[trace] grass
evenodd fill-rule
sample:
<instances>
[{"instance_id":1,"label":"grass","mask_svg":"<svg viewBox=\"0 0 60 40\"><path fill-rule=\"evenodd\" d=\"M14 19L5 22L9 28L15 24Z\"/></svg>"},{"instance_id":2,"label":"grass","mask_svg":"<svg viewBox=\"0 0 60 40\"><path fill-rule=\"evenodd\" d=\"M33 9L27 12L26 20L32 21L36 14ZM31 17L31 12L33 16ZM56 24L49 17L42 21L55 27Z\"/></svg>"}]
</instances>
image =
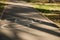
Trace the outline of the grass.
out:
<instances>
[{"instance_id":1,"label":"grass","mask_svg":"<svg viewBox=\"0 0 60 40\"><path fill-rule=\"evenodd\" d=\"M6 0L0 0L1 1L8 1Z\"/></svg>"},{"instance_id":2,"label":"grass","mask_svg":"<svg viewBox=\"0 0 60 40\"><path fill-rule=\"evenodd\" d=\"M32 5L34 6L34 8L41 12L43 14L47 17L54 22L60 27L60 24L59 26L60 22L60 5L46 5L42 4L44 5L38 4L34 5L36 4Z\"/></svg>"},{"instance_id":3,"label":"grass","mask_svg":"<svg viewBox=\"0 0 60 40\"><path fill-rule=\"evenodd\" d=\"M35 7L34 8L38 10L43 13L55 13L60 14L60 5L43 5L39 4L41 5L38 4L33 6Z\"/></svg>"},{"instance_id":4,"label":"grass","mask_svg":"<svg viewBox=\"0 0 60 40\"><path fill-rule=\"evenodd\" d=\"M4 7L4 4L0 3L0 13L3 9Z\"/></svg>"},{"instance_id":5,"label":"grass","mask_svg":"<svg viewBox=\"0 0 60 40\"><path fill-rule=\"evenodd\" d=\"M5 4L1 3L0 4L0 16L4 8Z\"/></svg>"},{"instance_id":6,"label":"grass","mask_svg":"<svg viewBox=\"0 0 60 40\"><path fill-rule=\"evenodd\" d=\"M43 9L50 10L60 10L60 5L47 5L41 4L37 4L33 6L35 6L35 8Z\"/></svg>"}]
</instances>

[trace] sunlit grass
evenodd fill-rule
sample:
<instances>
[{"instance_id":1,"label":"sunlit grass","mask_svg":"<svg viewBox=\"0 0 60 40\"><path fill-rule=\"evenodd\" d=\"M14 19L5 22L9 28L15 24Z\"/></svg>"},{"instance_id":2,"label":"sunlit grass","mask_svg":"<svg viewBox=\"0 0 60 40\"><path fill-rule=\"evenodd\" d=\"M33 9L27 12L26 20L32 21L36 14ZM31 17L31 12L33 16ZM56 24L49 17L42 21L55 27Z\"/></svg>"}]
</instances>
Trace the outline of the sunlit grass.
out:
<instances>
[{"instance_id":1,"label":"sunlit grass","mask_svg":"<svg viewBox=\"0 0 60 40\"><path fill-rule=\"evenodd\" d=\"M35 4L37 5L33 5L34 8L43 13L51 13L52 14L53 13L60 14L60 5L45 5L39 4L41 5Z\"/></svg>"},{"instance_id":2,"label":"sunlit grass","mask_svg":"<svg viewBox=\"0 0 60 40\"><path fill-rule=\"evenodd\" d=\"M34 4L34 8L44 9L49 10L60 10L60 5L45 5L39 4L41 5L36 4L35 6Z\"/></svg>"}]
</instances>

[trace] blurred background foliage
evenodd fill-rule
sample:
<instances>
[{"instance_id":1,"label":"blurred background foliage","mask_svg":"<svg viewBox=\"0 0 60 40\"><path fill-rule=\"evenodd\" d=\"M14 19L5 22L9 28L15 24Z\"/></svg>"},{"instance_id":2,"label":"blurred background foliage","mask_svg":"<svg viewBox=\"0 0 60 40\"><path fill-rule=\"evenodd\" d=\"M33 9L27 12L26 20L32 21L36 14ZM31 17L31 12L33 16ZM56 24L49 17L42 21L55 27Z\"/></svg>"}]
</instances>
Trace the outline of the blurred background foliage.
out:
<instances>
[{"instance_id":1,"label":"blurred background foliage","mask_svg":"<svg viewBox=\"0 0 60 40\"><path fill-rule=\"evenodd\" d=\"M39 3L37 2L41 3L39 2L44 3L57 3L58 2L59 4L60 0L15 0L17 1L21 1L32 2L36 2Z\"/></svg>"},{"instance_id":2,"label":"blurred background foliage","mask_svg":"<svg viewBox=\"0 0 60 40\"><path fill-rule=\"evenodd\" d=\"M39 2L44 3L59 3L60 1L60 0L14 0L17 1L21 1L32 2L38 2L41 3ZM11 0L0 0L1 1L13 1Z\"/></svg>"}]
</instances>

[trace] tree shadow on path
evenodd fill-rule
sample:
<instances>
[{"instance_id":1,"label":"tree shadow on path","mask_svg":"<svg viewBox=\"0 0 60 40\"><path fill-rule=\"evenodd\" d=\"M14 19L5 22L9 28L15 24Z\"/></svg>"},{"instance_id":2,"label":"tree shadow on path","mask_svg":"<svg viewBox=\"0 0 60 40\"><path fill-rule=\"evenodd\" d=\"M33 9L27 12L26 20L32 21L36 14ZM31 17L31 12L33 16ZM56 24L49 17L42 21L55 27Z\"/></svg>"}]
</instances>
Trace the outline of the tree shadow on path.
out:
<instances>
[{"instance_id":1,"label":"tree shadow on path","mask_svg":"<svg viewBox=\"0 0 60 40\"><path fill-rule=\"evenodd\" d=\"M22 6L15 6L14 7L12 6L12 8L5 10L7 11L7 14L5 12L3 16L2 19L5 19L12 22L15 21L15 18L13 18L13 15L14 17L22 18L23 19L33 20L36 21L36 20L32 19L32 18L26 17L25 16L24 17L21 15L22 13L31 14L30 12L36 12L36 11L33 11L34 9L30 7L24 7L24 6L22 7ZM45 28L39 27L29 23L26 24L27 21L26 22L22 20L16 19L19 20L19 22L15 22L26 27L28 27L33 29L39 30L50 34L55 36L60 37L60 33L59 32L56 32L52 30L46 29ZM47 25L50 24L51 27L54 24L48 23L44 21L41 21L41 23ZM7 18L9 18L8 16L11 15L10 19L9 20ZM39 21L37 20L37 22ZM16 34L16 32L14 32ZM3 34L2 36L4 36ZM12 21L12 20L14 20ZM12 18L13 18L13 19ZM27 24L28 24L28 25Z\"/></svg>"}]
</instances>

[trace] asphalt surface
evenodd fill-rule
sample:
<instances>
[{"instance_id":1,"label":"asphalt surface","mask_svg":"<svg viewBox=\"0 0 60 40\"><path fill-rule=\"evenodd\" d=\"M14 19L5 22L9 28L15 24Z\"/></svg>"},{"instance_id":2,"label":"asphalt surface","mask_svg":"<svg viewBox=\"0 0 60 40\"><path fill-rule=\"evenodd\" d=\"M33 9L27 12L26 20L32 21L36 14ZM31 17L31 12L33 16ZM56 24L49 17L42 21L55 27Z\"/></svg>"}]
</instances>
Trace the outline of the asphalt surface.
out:
<instances>
[{"instance_id":1,"label":"asphalt surface","mask_svg":"<svg viewBox=\"0 0 60 40\"><path fill-rule=\"evenodd\" d=\"M60 31L59 31L57 26L51 21L44 16L39 13L38 11L31 7L27 6L25 5L27 4L23 5L17 5L13 4L15 5L11 4L7 6L7 9L6 9L2 18L2 20L0 24L1 24L0 27L1 27L0 30L1 30L0 33L0 39L3 40L60 40ZM22 2L22 4L23 4L23 3Z\"/></svg>"}]
</instances>

